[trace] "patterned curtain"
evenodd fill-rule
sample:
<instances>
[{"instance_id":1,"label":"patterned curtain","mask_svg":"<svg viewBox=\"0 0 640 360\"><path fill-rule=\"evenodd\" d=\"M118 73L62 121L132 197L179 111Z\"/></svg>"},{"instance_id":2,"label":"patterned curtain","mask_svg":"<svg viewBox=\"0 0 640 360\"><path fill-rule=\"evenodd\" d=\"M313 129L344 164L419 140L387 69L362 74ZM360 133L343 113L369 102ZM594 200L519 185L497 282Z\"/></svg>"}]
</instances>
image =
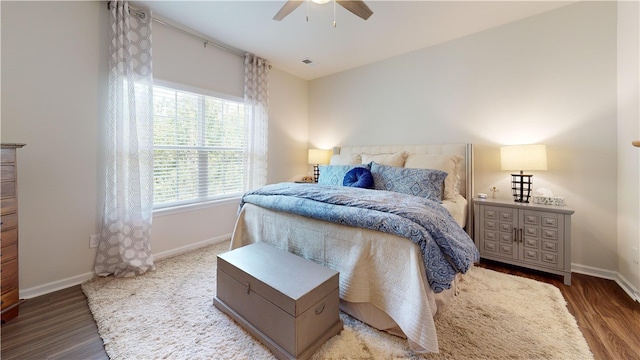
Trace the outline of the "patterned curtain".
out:
<instances>
[{"instance_id":1,"label":"patterned curtain","mask_svg":"<svg viewBox=\"0 0 640 360\"><path fill-rule=\"evenodd\" d=\"M101 233L95 263L95 273L101 276L114 275L118 277L134 276L154 269L153 258L150 248L150 234L152 218L153 192L153 159L152 94L153 86L151 52L151 13L129 8L127 0L109 1L111 28L109 71L109 102L107 120L107 143L106 186Z\"/></svg>"},{"instance_id":2,"label":"patterned curtain","mask_svg":"<svg viewBox=\"0 0 640 360\"><path fill-rule=\"evenodd\" d=\"M247 120L248 148L246 161L248 165L248 170L245 175L246 190L251 190L266 184L267 166L268 104L268 79L269 65L266 60L247 53L244 58L245 71L244 88L244 98L246 103L250 105L252 109L247 116Z\"/></svg>"}]
</instances>

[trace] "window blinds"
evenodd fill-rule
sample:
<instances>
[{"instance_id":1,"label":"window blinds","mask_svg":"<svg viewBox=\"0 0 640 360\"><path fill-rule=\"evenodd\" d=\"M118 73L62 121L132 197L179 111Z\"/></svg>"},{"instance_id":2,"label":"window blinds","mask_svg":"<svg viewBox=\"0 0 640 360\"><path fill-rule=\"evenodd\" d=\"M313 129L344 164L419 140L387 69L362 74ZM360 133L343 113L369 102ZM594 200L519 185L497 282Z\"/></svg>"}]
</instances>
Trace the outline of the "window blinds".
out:
<instances>
[{"instance_id":1,"label":"window blinds","mask_svg":"<svg viewBox=\"0 0 640 360\"><path fill-rule=\"evenodd\" d=\"M247 137L245 133L245 126L247 107L242 103L158 86L154 86L154 209L206 201L240 195L244 189L243 174L247 166L246 161Z\"/></svg>"}]
</instances>

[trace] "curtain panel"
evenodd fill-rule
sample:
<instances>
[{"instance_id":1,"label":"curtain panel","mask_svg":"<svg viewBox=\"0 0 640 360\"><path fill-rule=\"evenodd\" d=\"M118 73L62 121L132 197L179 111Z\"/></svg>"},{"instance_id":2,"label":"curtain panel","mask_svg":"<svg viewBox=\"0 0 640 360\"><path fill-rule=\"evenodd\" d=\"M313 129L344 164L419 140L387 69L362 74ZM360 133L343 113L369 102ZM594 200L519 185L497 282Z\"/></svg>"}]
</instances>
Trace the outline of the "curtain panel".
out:
<instances>
[{"instance_id":1,"label":"curtain panel","mask_svg":"<svg viewBox=\"0 0 640 360\"><path fill-rule=\"evenodd\" d=\"M106 133L106 170L104 206L100 236L94 271L99 276L114 275L118 277L134 276L154 269L153 258L150 248L150 235L152 219L153 197L153 88L151 38L151 12L129 8L128 1L109 1L111 33L109 68L109 94Z\"/></svg>"},{"instance_id":2,"label":"curtain panel","mask_svg":"<svg viewBox=\"0 0 640 360\"><path fill-rule=\"evenodd\" d=\"M246 191L255 189L266 184L267 170L267 147L268 125L268 74L270 67L267 61L252 54L247 53L244 57L244 97L245 103L251 106L251 111L247 114L246 131L248 135L248 143L246 157L247 169L245 176Z\"/></svg>"}]
</instances>

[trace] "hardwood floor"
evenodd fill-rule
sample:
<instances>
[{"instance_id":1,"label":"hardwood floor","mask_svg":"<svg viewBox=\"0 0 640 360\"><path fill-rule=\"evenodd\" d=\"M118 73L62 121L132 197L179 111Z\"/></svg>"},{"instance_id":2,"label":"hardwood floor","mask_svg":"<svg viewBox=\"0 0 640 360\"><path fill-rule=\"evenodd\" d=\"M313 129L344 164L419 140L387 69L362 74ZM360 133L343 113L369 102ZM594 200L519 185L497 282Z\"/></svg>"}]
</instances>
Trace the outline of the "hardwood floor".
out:
<instances>
[{"instance_id":1,"label":"hardwood floor","mask_svg":"<svg viewBox=\"0 0 640 360\"><path fill-rule=\"evenodd\" d=\"M1 329L1 358L5 360L18 359L108 359L94 321L89 310L86 299L79 286L73 287L26 301L21 307L19 316L3 325ZM549 283L559 288L566 299L569 311L574 315L596 359L640 359L640 304L632 300L614 281L573 273L571 286L562 285L562 277L546 274L487 261L483 261L480 266Z\"/></svg>"},{"instance_id":2,"label":"hardwood floor","mask_svg":"<svg viewBox=\"0 0 640 360\"><path fill-rule=\"evenodd\" d=\"M79 285L28 300L20 308L20 313L18 317L2 325L0 335L2 359L109 359L104 349L103 342L99 335L84 294Z\"/></svg>"}]
</instances>

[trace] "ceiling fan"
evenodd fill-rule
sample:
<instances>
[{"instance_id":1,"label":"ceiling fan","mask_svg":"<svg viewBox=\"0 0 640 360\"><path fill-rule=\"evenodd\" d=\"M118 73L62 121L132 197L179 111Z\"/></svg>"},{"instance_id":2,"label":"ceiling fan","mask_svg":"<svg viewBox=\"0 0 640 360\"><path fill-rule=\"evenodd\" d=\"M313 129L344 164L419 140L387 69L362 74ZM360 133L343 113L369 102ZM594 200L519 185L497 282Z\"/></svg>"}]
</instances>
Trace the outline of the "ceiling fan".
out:
<instances>
[{"instance_id":1,"label":"ceiling fan","mask_svg":"<svg viewBox=\"0 0 640 360\"><path fill-rule=\"evenodd\" d=\"M367 5L361 0L333 0L344 8L364 20L367 20L373 13ZM287 0L287 1L274 17L273 20L280 21L284 19L288 15L306 0ZM316 3L323 4L328 2L331 0L311 0Z\"/></svg>"}]
</instances>

